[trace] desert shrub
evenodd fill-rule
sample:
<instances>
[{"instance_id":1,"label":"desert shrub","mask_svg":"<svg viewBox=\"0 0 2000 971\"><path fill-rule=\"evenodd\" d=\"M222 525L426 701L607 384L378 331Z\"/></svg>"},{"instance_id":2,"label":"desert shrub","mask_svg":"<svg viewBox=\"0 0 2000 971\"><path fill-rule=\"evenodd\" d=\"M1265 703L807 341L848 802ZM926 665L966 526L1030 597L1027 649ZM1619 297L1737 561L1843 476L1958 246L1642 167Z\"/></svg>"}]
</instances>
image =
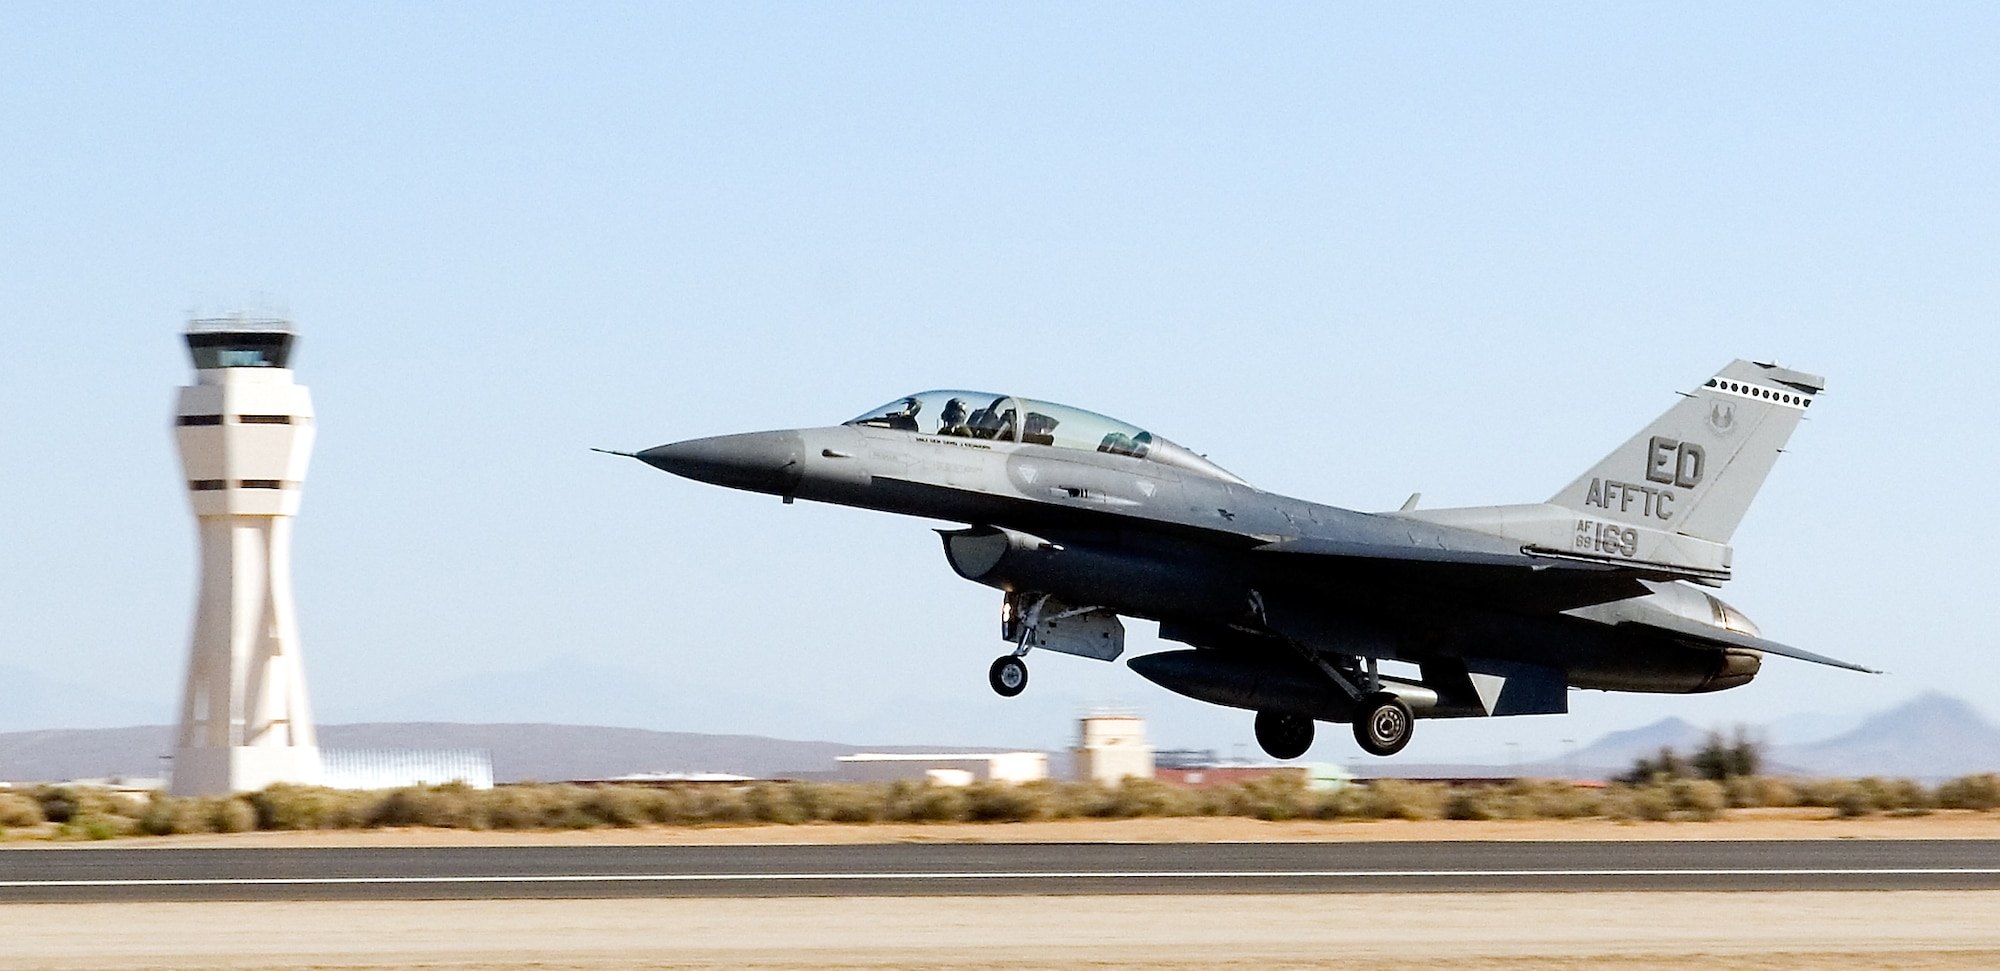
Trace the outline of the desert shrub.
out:
<instances>
[{"instance_id":1,"label":"desert shrub","mask_svg":"<svg viewBox=\"0 0 2000 971\"><path fill-rule=\"evenodd\" d=\"M1906 779L1884 779L1869 777L1858 780L1857 785L1868 794L1877 811L1907 813L1928 811L1932 805L1931 794L1919 783Z\"/></svg>"},{"instance_id":2,"label":"desert shrub","mask_svg":"<svg viewBox=\"0 0 2000 971\"><path fill-rule=\"evenodd\" d=\"M1440 818L1445 809L1447 790L1443 785L1395 779L1377 779L1365 784L1357 815L1367 818L1419 820Z\"/></svg>"},{"instance_id":3,"label":"desert shrub","mask_svg":"<svg viewBox=\"0 0 2000 971\"><path fill-rule=\"evenodd\" d=\"M1199 811L1217 803L1214 799L1203 800L1195 790L1185 790L1154 780L1127 777L1114 786L1091 786L1088 816L1102 818L1168 817L1205 814Z\"/></svg>"},{"instance_id":4,"label":"desert shrub","mask_svg":"<svg viewBox=\"0 0 2000 971\"><path fill-rule=\"evenodd\" d=\"M255 829L257 825L257 811L247 800L236 797L219 797L203 801L208 809L208 828L214 832L227 833L247 832Z\"/></svg>"},{"instance_id":5,"label":"desert shrub","mask_svg":"<svg viewBox=\"0 0 2000 971\"><path fill-rule=\"evenodd\" d=\"M1455 788L1447 795L1443 817L1456 820L1489 820L1517 818L1517 808L1500 786L1490 785Z\"/></svg>"},{"instance_id":6,"label":"desert shrub","mask_svg":"<svg viewBox=\"0 0 2000 971\"><path fill-rule=\"evenodd\" d=\"M813 822L823 820L826 807L826 787L821 784L805 782L789 782L781 784L788 798L797 811L799 822Z\"/></svg>"},{"instance_id":7,"label":"desert shrub","mask_svg":"<svg viewBox=\"0 0 2000 971\"><path fill-rule=\"evenodd\" d=\"M1868 815L1877 812L1880 808L1875 803L1870 792L1862 786L1850 784L1839 789L1838 794L1834 797L1833 806L1841 817L1856 817Z\"/></svg>"},{"instance_id":8,"label":"desert shrub","mask_svg":"<svg viewBox=\"0 0 2000 971\"><path fill-rule=\"evenodd\" d=\"M1596 790L1578 787L1563 780L1520 779L1502 785L1467 787L1451 790L1446 796L1443 813L1446 818L1472 820L1515 819L1571 819L1601 815L1604 810L1602 798Z\"/></svg>"},{"instance_id":9,"label":"desert shrub","mask_svg":"<svg viewBox=\"0 0 2000 971\"><path fill-rule=\"evenodd\" d=\"M1785 807L1799 805L1799 797L1791 783L1782 778L1766 776L1738 776L1727 779L1723 783L1728 805L1732 808Z\"/></svg>"},{"instance_id":10,"label":"desert shrub","mask_svg":"<svg viewBox=\"0 0 2000 971\"><path fill-rule=\"evenodd\" d=\"M834 784L819 787L816 796L815 810L817 818L835 823L868 823L881 821L888 816L887 786L870 786Z\"/></svg>"},{"instance_id":11,"label":"desert shrub","mask_svg":"<svg viewBox=\"0 0 2000 971\"><path fill-rule=\"evenodd\" d=\"M499 786L482 793L481 801L485 824L494 829L514 830L527 829L562 828L570 809L561 793L541 785Z\"/></svg>"},{"instance_id":12,"label":"desert shrub","mask_svg":"<svg viewBox=\"0 0 2000 971\"><path fill-rule=\"evenodd\" d=\"M1852 779L1831 778L1810 780L1799 784L1800 805L1834 809L1841 817L1855 817L1873 814L1882 808L1876 803L1875 792Z\"/></svg>"},{"instance_id":13,"label":"desert shrub","mask_svg":"<svg viewBox=\"0 0 2000 971\"><path fill-rule=\"evenodd\" d=\"M1721 819L1728 805L1723 785L1713 779L1674 779L1668 786L1674 810L1683 818L1702 821Z\"/></svg>"},{"instance_id":14,"label":"desert shrub","mask_svg":"<svg viewBox=\"0 0 2000 971\"><path fill-rule=\"evenodd\" d=\"M1821 778L1794 781L1794 790L1798 805L1807 807L1838 808L1844 798L1848 797L1857 787L1851 779Z\"/></svg>"},{"instance_id":15,"label":"desert shrub","mask_svg":"<svg viewBox=\"0 0 2000 971\"><path fill-rule=\"evenodd\" d=\"M1621 785L1610 792L1606 799L1607 815L1618 820L1666 821L1672 818L1675 808L1673 797L1665 782L1637 786Z\"/></svg>"},{"instance_id":16,"label":"desert shrub","mask_svg":"<svg viewBox=\"0 0 2000 971\"><path fill-rule=\"evenodd\" d=\"M138 820L138 827L142 832L152 835L167 835L209 832L213 810L200 799L178 798L156 794Z\"/></svg>"},{"instance_id":17,"label":"desert shrub","mask_svg":"<svg viewBox=\"0 0 2000 971\"><path fill-rule=\"evenodd\" d=\"M1942 784L1934 795L1937 805L1943 808L1989 811L2000 807L2000 774L1986 773L1961 777Z\"/></svg>"},{"instance_id":18,"label":"desert shrub","mask_svg":"<svg viewBox=\"0 0 2000 971\"><path fill-rule=\"evenodd\" d=\"M583 794L575 810L600 824L630 828L653 822L660 813L657 806L664 801L659 790L633 786L605 786L592 788ZM487 801L490 807L493 800L490 793ZM559 798L556 802L565 803L569 800ZM566 811L558 815L568 816Z\"/></svg>"},{"instance_id":19,"label":"desert shrub","mask_svg":"<svg viewBox=\"0 0 2000 971\"><path fill-rule=\"evenodd\" d=\"M684 811L690 823L742 823L754 821L756 817L747 792L739 787L701 786L688 789Z\"/></svg>"},{"instance_id":20,"label":"desert shrub","mask_svg":"<svg viewBox=\"0 0 2000 971\"><path fill-rule=\"evenodd\" d=\"M313 830L357 828L367 824L378 800L375 793L288 784L276 784L249 796L249 801L257 815L257 828L267 830Z\"/></svg>"},{"instance_id":21,"label":"desert shrub","mask_svg":"<svg viewBox=\"0 0 2000 971\"><path fill-rule=\"evenodd\" d=\"M443 828L483 829L491 827L484 794L462 783L451 783L446 785L401 787L383 793L368 815L366 825L373 827L416 826ZM566 812L558 819L545 821L542 825L567 825L572 828L587 826L590 821L580 813ZM571 796L565 808L573 808L581 801ZM572 787L549 787L560 790Z\"/></svg>"},{"instance_id":22,"label":"desert shrub","mask_svg":"<svg viewBox=\"0 0 2000 971\"><path fill-rule=\"evenodd\" d=\"M951 822L965 819L968 812L968 800L963 788L933 785L928 783L904 780L893 783L890 790L886 818L898 821L923 822Z\"/></svg>"},{"instance_id":23,"label":"desert shrub","mask_svg":"<svg viewBox=\"0 0 2000 971\"><path fill-rule=\"evenodd\" d=\"M1058 781L1046 780L1028 784L1047 793L1048 818L1057 819L1082 818L1111 818L1118 814L1112 791L1105 786L1094 781Z\"/></svg>"},{"instance_id":24,"label":"desert shrub","mask_svg":"<svg viewBox=\"0 0 2000 971\"><path fill-rule=\"evenodd\" d=\"M1073 781L1053 784L1050 790L1051 800L1050 813L1052 818L1116 818L1122 815L1122 807L1118 804L1112 789L1094 781Z\"/></svg>"},{"instance_id":25,"label":"desert shrub","mask_svg":"<svg viewBox=\"0 0 2000 971\"><path fill-rule=\"evenodd\" d=\"M1276 773L1241 782L1230 794L1230 810L1232 815L1245 816L1270 821L1282 821L1309 815L1316 807L1316 800L1298 775L1291 773Z\"/></svg>"},{"instance_id":26,"label":"desert shrub","mask_svg":"<svg viewBox=\"0 0 2000 971\"><path fill-rule=\"evenodd\" d=\"M130 797L94 786L40 786L28 793L30 797L39 803L42 816L48 821L60 824L70 822L74 816L85 815L113 816L134 820L144 813L144 804Z\"/></svg>"},{"instance_id":27,"label":"desert shrub","mask_svg":"<svg viewBox=\"0 0 2000 971\"><path fill-rule=\"evenodd\" d=\"M1046 793L1003 783L979 782L965 788L968 820L979 822L1020 822L1046 818L1048 797Z\"/></svg>"},{"instance_id":28,"label":"desert shrub","mask_svg":"<svg viewBox=\"0 0 2000 971\"><path fill-rule=\"evenodd\" d=\"M1799 805L1834 809L1842 817L1857 817L1885 811L1906 812L1926 812L1932 804L1931 795L1921 785L1909 780L1886 780L1877 778L1851 779L1832 778L1803 781L1795 784Z\"/></svg>"},{"instance_id":29,"label":"desert shrub","mask_svg":"<svg viewBox=\"0 0 2000 971\"><path fill-rule=\"evenodd\" d=\"M15 793L0 793L0 828L32 826L45 822L41 802L31 796Z\"/></svg>"},{"instance_id":30,"label":"desert shrub","mask_svg":"<svg viewBox=\"0 0 2000 971\"><path fill-rule=\"evenodd\" d=\"M81 809L81 797L74 789L67 787L43 786L34 790L32 794L39 804L42 816L49 822L60 824L69 822Z\"/></svg>"},{"instance_id":31,"label":"desert shrub","mask_svg":"<svg viewBox=\"0 0 2000 971\"><path fill-rule=\"evenodd\" d=\"M136 823L127 817L84 811L79 811L57 829L58 838L71 839L106 840L136 831Z\"/></svg>"},{"instance_id":32,"label":"desert shrub","mask_svg":"<svg viewBox=\"0 0 2000 971\"><path fill-rule=\"evenodd\" d=\"M751 819L758 822L788 824L806 822L810 817L793 797L793 787L782 783L761 783L751 787L746 796Z\"/></svg>"},{"instance_id":33,"label":"desert shrub","mask_svg":"<svg viewBox=\"0 0 2000 971\"><path fill-rule=\"evenodd\" d=\"M1514 785L1520 787L1519 797L1527 803L1525 818L1564 819L1588 818L1605 815L1603 789L1576 785L1566 780L1525 780Z\"/></svg>"}]
</instances>

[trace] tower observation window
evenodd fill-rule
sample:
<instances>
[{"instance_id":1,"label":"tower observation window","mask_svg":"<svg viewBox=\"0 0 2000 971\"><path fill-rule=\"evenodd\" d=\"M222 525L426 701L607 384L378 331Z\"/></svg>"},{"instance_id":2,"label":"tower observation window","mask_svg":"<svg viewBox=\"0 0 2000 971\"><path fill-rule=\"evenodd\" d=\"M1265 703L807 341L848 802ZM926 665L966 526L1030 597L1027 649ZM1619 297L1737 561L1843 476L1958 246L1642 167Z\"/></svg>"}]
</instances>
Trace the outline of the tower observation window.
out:
<instances>
[{"instance_id":1,"label":"tower observation window","mask_svg":"<svg viewBox=\"0 0 2000 971\"><path fill-rule=\"evenodd\" d=\"M194 366L199 370L246 367L283 368L287 366L295 335L284 332L198 332L185 335Z\"/></svg>"}]
</instances>

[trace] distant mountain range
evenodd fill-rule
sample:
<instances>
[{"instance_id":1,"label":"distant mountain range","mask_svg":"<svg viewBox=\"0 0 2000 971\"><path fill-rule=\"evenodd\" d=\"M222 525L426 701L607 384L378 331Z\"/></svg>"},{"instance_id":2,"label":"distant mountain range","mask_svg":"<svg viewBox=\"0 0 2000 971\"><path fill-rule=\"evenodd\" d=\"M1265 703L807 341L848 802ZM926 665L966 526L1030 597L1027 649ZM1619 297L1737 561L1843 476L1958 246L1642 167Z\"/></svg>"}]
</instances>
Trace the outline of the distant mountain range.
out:
<instances>
[{"instance_id":1,"label":"distant mountain range","mask_svg":"<svg viewBox=\"0 0 2000 971\"><path fill-rule=\"evenodd\" d=\"M429 722L378 722L320 726L320 743L327 748L481 749L491 753L496 781L602 778L638 772L718 772L763 777L809 776L833 770L835 756L860 751L909 752L966 752L965 747L889 746L551 724L476 724ZM1819 741L1770 745L1765 756L1771 771L1803 775L1882 776L1936 780L1975 772L2000 771L2000 731L1964 701L1930 692L1868 717L1849 730ZM156 726L0 733L0 779L30 780L159 775L171 746L171 728ZM1627 771L1635 760L1669 746L1689 755L1703 743L1708 732L1678 717L1609 734L1567 757L1511 766L1404 763L1390 760L1357 764L1369 774L1410 777L1566 776L1601 779ZM1060 756L1051 760L1058 773L1067 759Z\"/></svg>"}]
</instances>

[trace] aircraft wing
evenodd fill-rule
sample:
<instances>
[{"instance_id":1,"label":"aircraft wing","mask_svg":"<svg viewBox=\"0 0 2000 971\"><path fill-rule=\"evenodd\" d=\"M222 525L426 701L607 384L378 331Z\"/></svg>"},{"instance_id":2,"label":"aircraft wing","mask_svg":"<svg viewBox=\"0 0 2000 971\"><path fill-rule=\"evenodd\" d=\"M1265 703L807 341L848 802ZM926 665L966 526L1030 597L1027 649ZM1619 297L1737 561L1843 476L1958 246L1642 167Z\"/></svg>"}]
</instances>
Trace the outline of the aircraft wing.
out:
<instances>
[{"instance_id":1,"label":"aircraft wing","mask_svg":"<svg viewBox=\"0 0 2000 971\"><path fill-rule=\"evenodd\" d=\"M1884 672L1758 637L1673 616L1662 616L1643 623L1628 621L1617 625L1640 627L1693 638L1709 643L1717 643L1865 673L1880 674Z\"/></svg>"}]
</instances>

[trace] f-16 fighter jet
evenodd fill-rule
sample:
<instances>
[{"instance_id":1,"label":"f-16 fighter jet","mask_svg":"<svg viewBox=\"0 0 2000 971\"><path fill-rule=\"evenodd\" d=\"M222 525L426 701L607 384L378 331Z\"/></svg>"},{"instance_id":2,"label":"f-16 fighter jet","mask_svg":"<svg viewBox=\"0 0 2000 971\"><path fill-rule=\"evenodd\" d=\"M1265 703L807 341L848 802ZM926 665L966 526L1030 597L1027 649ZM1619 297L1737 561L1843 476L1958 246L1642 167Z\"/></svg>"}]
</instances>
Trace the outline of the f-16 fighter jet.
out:
<instances>
[{"instance_id":1,"label":"f-16 fighter jet","mask_svg":"<svg viewBox=\"0 0 2000 971\"><path fill-rule=\"evenodd\" d=\"M1255 735L1271 757L1298 758L1313 741L1316 722L1349 723L1362 750L1387 757L1408 745L1416 719L1564 713L1570 688L1666 693L1710 692L1745 685L1771 654L1860 671L1869 669L1764 639L1750 619L1709 592L1731 577L1731 537L1791 433L1825 385L1818 376L1739 359L1687 394L1662 416L1542 504L1440 509L1363 513L1265 492L1187 448L1133 425L1077 408L1003 394L935 390L902 397L838 426L727 435L657 446L634 456L668 473L727 487L961 523L941 532L946 560L961 577L1002 590L999 633L1011 649L989 669L992 690L1011 698L1028 684L1025 656L1037 648L1112 662L1124 652L1123 616L1157 621L1161 638L1189 646L1131 658L1130 668L1174 693L1255 712ZM1400 662L1399 677L1380 672L1381 662Z\"/></svg>"}]
</instances>

